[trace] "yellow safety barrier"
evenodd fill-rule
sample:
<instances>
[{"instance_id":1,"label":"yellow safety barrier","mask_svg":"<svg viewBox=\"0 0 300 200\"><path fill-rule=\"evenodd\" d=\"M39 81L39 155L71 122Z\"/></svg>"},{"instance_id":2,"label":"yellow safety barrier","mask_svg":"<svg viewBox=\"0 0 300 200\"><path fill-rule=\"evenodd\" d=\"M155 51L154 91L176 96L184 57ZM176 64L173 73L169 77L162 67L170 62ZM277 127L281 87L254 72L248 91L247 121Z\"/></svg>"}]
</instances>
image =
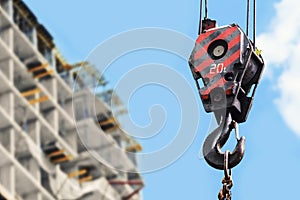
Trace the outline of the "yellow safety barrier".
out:
<instances>
[{"instance_id":1,"label":"yellow safety barrier","mask_svg":"<svg viewBox=\"0 0 300 200\"><path fill-rule=\"evenodd\" d=\"M30 73L38 71L44 69L48 66L48 63L46 63L35 67L28 70Z\"/></svg>"},{"instance_id":2,"label":"yellow safety barrier","mask_svg":"<svg viewBox=\"0 0 300 200\"><path fill-rule=\"evenodd\" d=\"M105 132L112 132L118 129L118 126L113 126L115 127L112 127L108 129L105 130Z\"/></svg>"},{"instance_id":3,"label":"yellow safety barrier","mask_svg":"<svg viewBox=\"0 0 300 200\"><path fill-rule=\"evenodd\" d=\"M54 74L54 71L52 70L50 70L44 73L39 74L34 77L35 79L39 79L47 76L50 75Z\"/></svg>"},{"instance_id":4,"label":"yellow safety barrier","mask_svg":"<svg viewBox=\"0 0 300 200\"><path fill-rule=\"evenodd\" d=\"M116 122L114 118L110 118L110 119L100 122L99 121L100 126L103 126L111 124L115 124Z\"/></svg>"},{"instance_id":5,"label":"yellow safety barrier","mask_svg":"<svg viewBox=\"0 0 300 200\"><path fill-rule=\"evenodd\" d=\"M44 42L46 46L51 48L53 46L52 42L51 42L45 37L44 36L41 32L40 34L38 30L38 38L39 38Z\"/></svg>"},{"instance_id":6,"label":"yellow safety barrier","mask_svg":"<svg viewBox=\"0 0 300 200\"><path fill-rule=\"evenodd\" d=\"M33 95L41 92L41 89L39 88L35 88L35 89L28 91L23 92L20 94L24 97L32 96Z\"/></svg>"},{"instance_id":7,"label":"yellow safety barrier","mask_svg":"<svg viewBox=\"0 0 300 200\"><path fill-rule=\"evenodd\" d=\"M135 144L137 145L130 146L126 148L126 151L130 152L137 151L142 151L142 146L139 144Z\"/></svg>"},{"instance_id":8,"label":"yellow safety barrier","mask_svg":"<svg viewBox=\"0 0 300 200\"><path fill-rule=\"evenodd\" d=\"M72 160L72 156L65 156L65 157L57 159L52 161L54 164L58 164L63 162Z\"/></svg>"},{"instance_id":9,"label":"yellow safety barrier","mask_svg":"<svg viewBox=\"0 0 300 200\"><path fill-rule=\"evenodd\" d=\"M72 64L64 64L63 66L66 70L70 70L78 67L84 67L86 65L88 65L88 62L84 62L86 61L82 62L79 62L75 64L71 65ZM83 69L87 70L85 68Z\"/></svg>"},{"instance_id":10,"label":"yellow safety barrier","mask_svg":"<svg viewBox=\"0 0 300 200\"><path fill-rule=\"evenodd\" d=\"M88 170L84 169L82 170L81 170L69 173L68 176L69 178L73 178L78 176L83 175L87 173L87 171Z\"/></svg>"},{"instance_id":11,"label":"yellow safety barrier","mask_svg":"<svg viewBox=\"0 0 300 200\"><path fill-rule=\"evenodd\" d=\"M58 150L58 151L51 153L48 155L49 158L61 155L66 151L64 150Z\"/></svg>"},{"instance_id":12,"label":"yellow safety barrier","mask_svg":"<svg viewBox=\"0 0 300 200\"><path fill-rule=\"evenodd\" d=\"M37 103L41 103L46 101L50 99L49 98L48 96L42 96L42 97L35 99L30 100L28 101L30 105L36 104Z\"/></svg>"},{"instance_id":13,"label":"yellow safety barrier","mask_svg":"<svg viewBox=\"0 0 300 200\"><path fill-rule=\"evenodd\" d=\"M54 48L54 51L55 57L65 70L68 71L72 69L72 67L69 63L68 65L67 63L57 48Z\"/></svg>"},{"instance_id":14,"label":"yellow safety barrier","mask_svg":"<svg viewBox=\"0 0 300 200\"><path fill-rule=\"evenodd\" d=\"M92 176L89 176L85 177L81 179L79 179L79 183L82 183L87 182L93 180L93 177Z\"/></svg>"}]
</instances>

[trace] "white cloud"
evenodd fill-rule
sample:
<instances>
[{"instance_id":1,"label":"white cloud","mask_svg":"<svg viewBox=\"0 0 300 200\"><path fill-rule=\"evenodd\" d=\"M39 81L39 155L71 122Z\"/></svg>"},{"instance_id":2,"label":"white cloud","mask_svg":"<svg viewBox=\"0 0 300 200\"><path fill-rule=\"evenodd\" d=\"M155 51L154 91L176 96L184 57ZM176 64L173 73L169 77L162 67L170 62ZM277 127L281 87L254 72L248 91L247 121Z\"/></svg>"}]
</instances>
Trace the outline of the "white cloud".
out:
<instances>
[{"instance_id":1,"label":"white cloud","mask_svg":"<svg viewBox=\"0 0 300 200\"><path fill-rule=\"evenodd\" d=\"M280 92L280 97L275 102L285 121L292 130L300 136L300 62L300 19L299 0L283 0L275 5L276 13L271 23L268 31L259 35L257 41L259 48L263 49L263 56L267 64L267 75L271 78L276 80L276 90ZM272 77L273 71L280 69L280 77Z\"/></svg>"}]
</instances>

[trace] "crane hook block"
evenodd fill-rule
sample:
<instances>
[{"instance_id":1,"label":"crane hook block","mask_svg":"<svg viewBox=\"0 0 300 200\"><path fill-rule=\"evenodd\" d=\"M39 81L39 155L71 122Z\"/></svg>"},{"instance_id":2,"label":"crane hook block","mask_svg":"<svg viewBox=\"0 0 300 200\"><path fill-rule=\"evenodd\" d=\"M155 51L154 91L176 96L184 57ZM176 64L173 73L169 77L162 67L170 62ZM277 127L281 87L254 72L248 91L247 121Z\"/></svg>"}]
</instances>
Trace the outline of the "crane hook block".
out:
<instances>
[{"instance_id":1,"label":"crane hook block","mask_svg":"<svg viewBox=\"0 0 300 200\"><path fill-rule=\"evenodd\" d=\"M216 20L208 19L210 18L206 18L202 20L202 33L204 33L208 30L216 27L217 25L217 24Z\"/></svg>"},{"instance_id":2,"label":"crane hook block","mask_svg":"<svg viewBox=\"0 0 300 200\"><path fill-rule=\"evenodd\" d=\"M239 123L245 122L251 107L256 89L262 74L264 67L264 62L262 57L257 53L253 43L237 24L230 25L209 29L199 35L189 60L189 64L194 78L196 80L200 96L206 112L214 112L218 119L217 113L225 110L231 113L232 119Z\"/></svg>"}]
</instances>

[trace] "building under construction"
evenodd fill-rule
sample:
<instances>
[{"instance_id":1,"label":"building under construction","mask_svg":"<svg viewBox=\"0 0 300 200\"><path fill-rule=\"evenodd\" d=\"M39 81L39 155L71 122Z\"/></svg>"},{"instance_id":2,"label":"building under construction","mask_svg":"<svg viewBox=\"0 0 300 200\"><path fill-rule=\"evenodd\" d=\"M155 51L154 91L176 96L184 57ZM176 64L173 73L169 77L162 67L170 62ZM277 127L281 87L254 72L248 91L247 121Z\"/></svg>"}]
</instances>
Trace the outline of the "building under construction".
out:
<instances>
[{"instance_id":1,"label":"building under construction","mask_svg":"<svg viewBox=\"0 0 300 200\"><path fill-rule=\"evenodd\" d=\"M21 0L0 0L0 156L0 200L110 200L141 199L140 191L144 185L139 173L131 173L136 171L136 160L131 152L141 151L141 146L123 132L113 115L109 103L118 101L118 99L112 100L111 91L103 91L95 97L91 92L86 80L81 80L80 73L87 73L94 84L105 84L104 80L97 75L92 66L87 63L82 63L78 65L70 65L59 54L51 36L44 26L39 23L36 17ZM118 166L121 172L98 161L97 155L114 166ZM82 143L83 137L89 145L89 152ZM119 113L127 112L122 108Z\"/></svg>"}]
</instances>

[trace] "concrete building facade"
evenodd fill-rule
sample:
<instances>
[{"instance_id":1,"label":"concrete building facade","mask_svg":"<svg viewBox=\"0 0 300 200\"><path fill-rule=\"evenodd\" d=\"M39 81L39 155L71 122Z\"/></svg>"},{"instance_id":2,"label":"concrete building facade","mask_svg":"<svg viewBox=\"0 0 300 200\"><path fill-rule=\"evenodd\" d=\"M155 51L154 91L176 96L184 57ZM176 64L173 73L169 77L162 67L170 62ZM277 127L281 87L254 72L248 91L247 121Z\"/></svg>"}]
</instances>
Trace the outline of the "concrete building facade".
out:
<instances>
[{"instance_id":1,"label":"concrete building facade","mask_svg":"<svg viewBox=\"0 0 300 200\"><path fill-rule=\"evenodd\" d=\"M144 185L141 176L136 171L136 161L133 152L142 150L140 145L122 131L109 106L101 97L111 94L111 91L103 92L96 97L84 83L79 85L80 75L77 66L71 65L62 59L56 48L51 35L44 26L39 23L37 18L21 0L0 0L0 156L0 200L100 200L137 200L141 199L140 191ZM123 170L121 171L111 168L107 164L112 165ZM88 150L82 143L89 144ZM88 63L81 64L88 67ZM85 68L84 72L91 72ZM105 163L100 163L101 158ZM100 80L94 77L96 82ZM92 106L90 102L94 102Z\"/></svg>"}]
</instances>

